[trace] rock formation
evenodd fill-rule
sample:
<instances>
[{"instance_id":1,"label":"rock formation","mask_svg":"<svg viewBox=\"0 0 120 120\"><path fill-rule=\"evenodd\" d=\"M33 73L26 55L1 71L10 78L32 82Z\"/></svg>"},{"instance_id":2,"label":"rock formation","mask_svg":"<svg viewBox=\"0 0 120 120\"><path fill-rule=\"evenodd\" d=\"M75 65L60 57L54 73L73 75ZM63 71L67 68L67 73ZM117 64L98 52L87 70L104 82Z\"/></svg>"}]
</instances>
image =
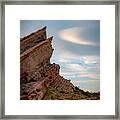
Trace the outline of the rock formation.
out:
<instances>
[{"instance_id":1,"label":"rock formation","mask_svg":"<svg viewBox=\"0 0 120 120\"><path fill-rule=\"evenodd\" d=\"M52 55L53 51L52 44L51 44L53 37L47 38L46 31L46 27L43 28L25 37L20 39L20 99L23 100L37 100L48 99L46 100L53 99L63 100L66 99L89 99L92 97L84 93L87 93L83 91L76 87L68 80L59 75L59 71L60 67L59 65L54 63L52 64L50 63L50 59ZM100 98L98 94L96 98L96 93L94 97L93 95L92 98L96 99Z\"/></svg>"}]
</instances>

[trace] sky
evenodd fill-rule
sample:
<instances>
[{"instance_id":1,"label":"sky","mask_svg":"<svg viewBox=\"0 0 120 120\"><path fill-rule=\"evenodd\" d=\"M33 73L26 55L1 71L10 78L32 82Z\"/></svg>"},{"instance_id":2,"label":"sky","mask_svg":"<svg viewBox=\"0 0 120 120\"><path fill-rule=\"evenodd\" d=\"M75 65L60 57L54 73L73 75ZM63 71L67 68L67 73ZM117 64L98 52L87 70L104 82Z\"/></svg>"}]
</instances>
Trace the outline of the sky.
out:
<instances>
[{"instance_id":1,"label":"sky","mask_svg":"<svg viewBox=\"0 0 120 120\"><path fill-rule=\"evenodd\" d=\"M53 54L51 59L51 63L55 63L60 65L60 75L67 79L71 80L72 83L76 86L83 90L88 91L95 92L100 91L100 21L98 20L21 20L20 23L20 37L23 37L44 27L45 25L47 28L47 36L49 37L53 36L53 38L52 45L54 49Z\"/></svg>"}]
</instances>

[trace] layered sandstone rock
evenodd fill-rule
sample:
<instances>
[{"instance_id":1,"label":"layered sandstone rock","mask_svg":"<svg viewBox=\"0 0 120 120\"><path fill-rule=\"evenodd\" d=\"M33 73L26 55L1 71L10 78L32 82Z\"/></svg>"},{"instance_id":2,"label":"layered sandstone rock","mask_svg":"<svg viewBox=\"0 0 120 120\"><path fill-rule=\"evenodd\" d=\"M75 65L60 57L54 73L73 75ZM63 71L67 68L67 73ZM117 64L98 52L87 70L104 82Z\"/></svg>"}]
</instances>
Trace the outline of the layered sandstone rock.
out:
<instances>
[{"instance_id":1,"label":"layered sandstone rock","mask_svg":"<svg viewBox=\"0 0 120 120\"><path fill-rule=\"evenodd\" d=\"M20 88L20 99L23 100L32 100L51 99L63 99L61 100L68 99L88 99L88 96L85 95L79 90L76 91L76 89L72 83L68 80L64 79L63 77L59 75L59 71L60 67L59 65L54 63L52 64L50 63L50 59L52 55L53 51L52 44L51 44L53 37L47 38L46 31L46 27L43 28L23 38L21 38L20 43Z\"/></svg>"},{"instance_id":2,"label":"layered sandstone rock","mask_svg":"<svg viewBox=\"0 0 120 120\"><path fill-rule=\"evenodd\" d=\"M46 27L21 39L20 44L20 54L21 52L20 59L20 76L21 92L20 90L21 99L43 99L49 86L59 87L61 89L68 91L70 91L74 89L74 86L68 81L63 79L59 74L59 72L60 66L56 64L52 64L50 63L50 59L52 55L53 49L51 43L53 37L47 38L46 33Z\"/></svg>"}]
</instances>

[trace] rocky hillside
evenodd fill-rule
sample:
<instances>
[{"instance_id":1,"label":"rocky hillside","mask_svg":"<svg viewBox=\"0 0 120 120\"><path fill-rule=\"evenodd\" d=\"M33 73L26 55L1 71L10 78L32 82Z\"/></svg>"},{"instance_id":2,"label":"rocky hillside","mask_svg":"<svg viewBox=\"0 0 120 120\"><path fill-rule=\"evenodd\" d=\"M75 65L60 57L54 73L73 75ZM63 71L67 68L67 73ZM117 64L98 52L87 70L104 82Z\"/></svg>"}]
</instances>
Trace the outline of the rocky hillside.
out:
<instances>
[{"instance_id":1,"label":"rocky hillside","mask_svg":"<svg viewBox=\"0 0 120 120\"><path fill-rule=\"evenodd\" d=\"M20 39L20 99L23 100L70 100L89 99L93 99L95 100L100 99L100 93L95 93L85 92L77 87L76 87L68 80L59 75L59 71L60 67L59 65L54 63L52 64L50 63L50 59L52 55L53 50L51 42L52 42L53 37L47 38L46 31L46 27L43 28L25 37Z\"/></svg>"}]
</instances>

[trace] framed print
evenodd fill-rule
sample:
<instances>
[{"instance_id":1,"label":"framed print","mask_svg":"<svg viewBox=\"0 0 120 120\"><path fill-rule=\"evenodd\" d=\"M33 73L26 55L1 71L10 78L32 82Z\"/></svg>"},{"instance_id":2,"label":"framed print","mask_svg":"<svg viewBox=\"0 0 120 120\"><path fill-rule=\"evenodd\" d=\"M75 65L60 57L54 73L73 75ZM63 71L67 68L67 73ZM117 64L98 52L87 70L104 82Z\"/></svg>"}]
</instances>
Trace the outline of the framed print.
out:
<instances>
[{"instance_id":1,"label":"framed print","mask_svg":"<svg viewBox=\"0 0 120 120\"><path fill-rule=\"evenodd\" d=\"M119 68L118 70L119 63L118 59L119 55L119 1L83 1L79 0L80 1L10 1L2 2L1 23L1 66L1 118L6 119L119 119Z\"/></svg>"}]
</instances>

